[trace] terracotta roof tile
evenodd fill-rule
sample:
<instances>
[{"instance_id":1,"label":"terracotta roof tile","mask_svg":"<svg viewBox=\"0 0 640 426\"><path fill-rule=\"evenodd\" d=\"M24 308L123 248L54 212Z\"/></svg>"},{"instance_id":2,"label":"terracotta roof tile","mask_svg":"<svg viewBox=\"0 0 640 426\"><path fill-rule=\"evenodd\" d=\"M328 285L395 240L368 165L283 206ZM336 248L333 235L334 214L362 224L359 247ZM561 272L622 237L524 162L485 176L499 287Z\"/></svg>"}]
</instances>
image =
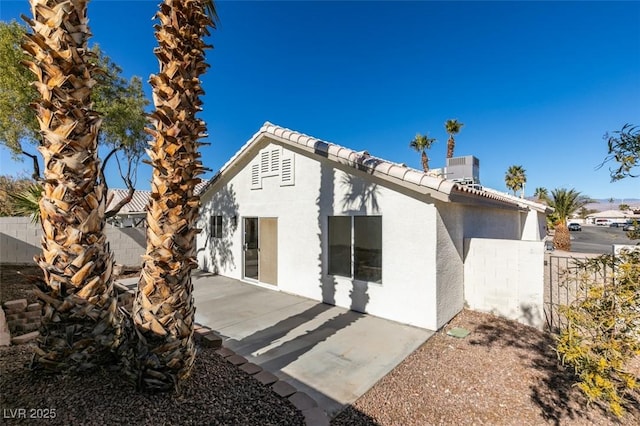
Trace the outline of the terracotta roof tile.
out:
<instances>
[{"instance_id":1,"label":"terracotta roof tile","mask_svg":"<svg viewBox=\"0 0 640 426\"><path fill-rule=\"evenodd\" d=\"M525 209L532 209L544 212L552 211L548 206L515 197L486 188L481 190L461 185L443 178L429 175L421 171L371 156L365 151L357 152L339 145L317 139L301 133L265 122L261 129L253 135L207 184L201 187L199 191L204 191L224 173L236 159L244 155L257 140L266 137L313 150L312 152L335 161L341 159L352 167L360 169L365 168L371 174L386 175L385 179L390 179L417 187L423 187L441 194L440 198L447 200L454 193L467 195L471 202L475 198L479 200L484 198Z\"/></svg>"}]
</instances>

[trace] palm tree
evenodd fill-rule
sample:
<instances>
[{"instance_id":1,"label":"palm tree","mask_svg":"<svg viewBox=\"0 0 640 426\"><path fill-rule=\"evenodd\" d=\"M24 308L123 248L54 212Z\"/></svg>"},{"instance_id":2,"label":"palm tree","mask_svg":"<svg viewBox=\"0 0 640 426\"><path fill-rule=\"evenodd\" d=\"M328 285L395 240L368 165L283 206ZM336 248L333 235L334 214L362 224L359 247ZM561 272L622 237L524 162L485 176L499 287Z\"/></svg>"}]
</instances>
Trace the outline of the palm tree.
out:
<instances>
[{"instance_id":1,"label":"palm tree","mask_svg":"<svg viewBox=\"0 0 640 426\"><path fill-rule=\"evenodd\" d=\"M23 63L36 75L35 86L40 96L33 105L39 123L42 136L39 149L43 157L44 176L39 204L43 238L42 243L43 253L36 260L44 272L44 282L41 290L35 290L43 304L42 319L36 365L53 370L87 369L101 363L113 362L110 349L118 344L121 330L112 278L113 257L104 234L106 195L105 183L100 177L97 142L101 119L92 108L91 96L96 68L89 60L87 44L90 34L87 24L87 1L30 0L34 20L25 18L34 33L27 35L23 47L31 59Z\"/></svg>"},{"instance_id":2,"label":"palm tree","mask_svg":"<svg viewBox=\"0 0 640 426\"><path fill-rule=\"evenodd\" d=\"M425 173L429 170L429 159L426 153L426 151L436 142L436 138L429 138L428 134L422 135L418 133L415 137L410 143L409 146L413 149L422 154L421 156L422 166Z\"/></svg>"},{"instance_id":3,"label":"palm tree","mask_svg":"<svg viewBox=\"0 0 640 426\"><path fill-rule=\"evenodd\" d=\"M570 235L567 225L567 219L573 214L591 201L588 197L582 196L579 192L574 189L559 188L552 191L549 201L549 206L555 209L554 213L557 219L555 226L554 244L556 249L568 251L571 249Z\"/></svg>"},{"instance_id":4,"label":"palm tree","mask_svg":"<svg viewBox=\"0 0 640 426\"><path fill-rule=\"evenodd\" d=\"M539 201L543 202L547 202L549 197L549 194L547 189L543 187L536 187L534 193L534 197Z\"/></svg>"},{"instance_id":5,"label":"palm tree","mask_svg":"<svg viewBox=\"0 0 640 426\"><path fill-rule=\"evenodd\" d=\"M446 131L449 135L447 143L447 158L452 158L454 154L455 143L454 136L459 133L464 124L460 122L456 119L450 119L445 122L445 127Z\"/></svg>"},{"instance_id":6,"label":"palm tree","mask_svg":"<svg viewBox=\"0 0 640 426\"><path fill-rule=\"evenodd\" d=\"M195 185L201 181L197 176L204 172L198 151L199 139L205 136L206 124L195 116L202 104L200 97L203 93L200 77L209 66L204 62L207 45L203 42L209 27L215 28L216 15L213 2L198 0L163 0L156 16L160 21L155 33L159 46L154 50L160 64L159 73L150 78L156 110L150 115L155 129L147 129L154 139L149 153L153 168L150 200L147 216L147 250L132 313L134 326L139 339L130 356L124 361L127 372L141 390L163 391L177 388L181 380L188 377L194 362L195 350L193 337L194 319L193 287L190 274L196 263L194 257L195 236L200 231L195 227L201 199L194 193Z\"/></svg>"},{"instance_id":7,"label":"palm tree","mask_svg":"<svg viewBox=\"0 0 640 426\"><path fill-rule=\"evenodd\" d=\"M514 197L519 189L523 191L521 195L523 198L524 194L524 185L526 182L526 177L525 173L526 171L522 166L518 165L514 165L509 167L505 175L505 181L507 188L513 191Z\"/></svg>"}]
</instances>

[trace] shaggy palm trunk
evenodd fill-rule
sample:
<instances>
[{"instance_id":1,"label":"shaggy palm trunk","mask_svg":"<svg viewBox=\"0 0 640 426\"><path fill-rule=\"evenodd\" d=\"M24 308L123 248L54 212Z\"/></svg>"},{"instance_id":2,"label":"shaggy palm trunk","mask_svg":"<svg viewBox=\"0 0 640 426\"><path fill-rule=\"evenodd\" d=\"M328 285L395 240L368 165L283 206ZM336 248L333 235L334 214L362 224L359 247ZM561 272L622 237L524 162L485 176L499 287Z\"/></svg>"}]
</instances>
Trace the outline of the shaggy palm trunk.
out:
<instances>
[{"instance_id":1,"label":"shaggy palm trunk","mask_svg":"<svg viewBox=\"0 0 640 426\"><path fill-rule=\"evenodd\" d=\"M452 135L448 138L447 147L447 158L452 158L454 154L455 142L455 141Z\"/></svg>"},{"instance_id":2,"label":"shaggy palm trunk","mask_svg":"<svg viewBox=\"0 0 640 426\"><path fill-rule=\"evenodd\" d=\"M555 227L554 241L554 245L555 249L566 251L570 251L571 247L570 234L565 220L561 220Z\"/></svg>"},{"instance_id":3,"label":"shaggy palm trunk","mask_svg":"<svg viewBox=\"0 0 640 426\"><path fill-rule=\"evenodd\" d=\"M44 272L45 286L36 292L43 306L37 365L52 370L86 369L99 364L113 361L110 350L119 343L121 326L112 279L113 258L104 234L106 189L99 177L99 160L97 156L97 137L101 119L92 108L90 97L95 80L91 77L95 69L88 61L87 41L90 35L87 25L86 1L31 0L33 20L26 18L34 33L28 35L23 47L34 59L24 63L38 77L35 85L41 96L33 105L40 124L42 139L39 149L43 157L44 176L42 197L39 204L43 236L42 242L43 254L35 259Z\"/></svg>"},{"instance_id":4,"label":"shaggy palm trunk","mask_svg":"<svg viewBox=\"0 0 640 426\"><path fill-rule=\"evenodd\" d=\"M428 172L429 170L429 160L427 155L425 151L422 151L421 158L423 170L424 172Z\"/></svg>"},{"instance_id":5,"label":"shaggy palm trunk","mask_svg":"<svg viewBox=\"0 0 640 426\"><path fill-rule=\"evenodd\" d=\"M206 128L203 121L195 117L202 103L200 97L203 93L199 77L208 67L204 61L204 38L213 22L204 12L201 0L165 0L156 16L162 23L156 27L156 35L159 45L155 52L160 62L160 73L150 78L156 110L151 116L156 130L148 130L154 139L152 147L148 152L153 168L151 197L147 215L147 246L144 264L133 309L134 326L139 340L134 350L135 357L129 357L129 373L139 389L161 391L177 388L181 380L189 375L196 354L193 338L194 314L193 288L190 274L196 263L194 259L195 236L199 230L195 228L200 202L198 196L194 195L195 185L201 181L197 176L203 172L197 141L205 135Z\"/></svg>"}]
</instances>

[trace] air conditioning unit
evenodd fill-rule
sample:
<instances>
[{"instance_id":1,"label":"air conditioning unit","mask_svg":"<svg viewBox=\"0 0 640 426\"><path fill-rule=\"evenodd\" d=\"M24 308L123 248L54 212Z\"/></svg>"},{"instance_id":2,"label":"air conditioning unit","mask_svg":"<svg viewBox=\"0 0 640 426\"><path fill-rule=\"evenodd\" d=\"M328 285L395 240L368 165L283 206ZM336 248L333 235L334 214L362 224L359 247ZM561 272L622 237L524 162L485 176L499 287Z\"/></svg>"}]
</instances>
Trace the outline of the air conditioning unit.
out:
<instances>
[{"instance_id":1,"label":"air conditioning unit","mask_svg":"<svg viewBox=\"0 0 640 426\"><path fill-rule=\"evenodd\" d=\"M445 175L447 180L451 180L460 183L468 185L472 184L476 185L480 185L479 168L479 159L470 155L461 157L447 158L445 170Z\"/></svg>"}]
</instances>

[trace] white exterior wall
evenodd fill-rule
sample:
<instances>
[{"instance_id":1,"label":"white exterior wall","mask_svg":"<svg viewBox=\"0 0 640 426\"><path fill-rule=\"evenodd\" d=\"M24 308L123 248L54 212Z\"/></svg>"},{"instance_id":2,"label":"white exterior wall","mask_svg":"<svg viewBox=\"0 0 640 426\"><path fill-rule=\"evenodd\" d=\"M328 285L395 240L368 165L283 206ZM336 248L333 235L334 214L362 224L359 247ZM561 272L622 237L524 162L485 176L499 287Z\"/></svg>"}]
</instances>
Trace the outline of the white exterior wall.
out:
<instances>
[{"instance_id":1,"label":"white exterior wall","mask_svg":"<svg viewBox=\"0 0 640 426\"><path fill-rule=\"evenodd\" d=\"M465 206L464 217L464 234L465 238L488 238L514 240L520 240L522 233L522 228L520 214L517 210L504 209L478 206Z\"/></svg>"},{"instance_id":2,"label":"white exterior wall","mask_svg":"<svg viewBox=\"0 0 640 426\"><path fill-rule=\"evenodd\" d=\"M459 312L464 308L464 289L462 284L464 280L463 269L463 255L464 251L463 240L463 222L464 212L462 206L442 203L438 203L437 240L437 323L439 328L444 325Z\"/></svg>"},{"instance_id":3,"label":"white exterior wall","mask_svg":"<svg viewBox=\"0 0 640 426\"><path fill-rule=\"evenodd\" d=\"M405 323L430 329L440 328L436 300L437 290L436 257L438 215L435 206L407 196L378 184L370 177L364 178L335 168L335 163L323 160L319 161L295 152L295 185L282 187L277 176L262 178L262 189L251 189L251 159L238 163L238 172L226 173L227 179L216 182L202 198L203 206L200 225L204 230L198 237L198 261L200 267L233 278L242 279L242 217L278 217L278 289L284 291ZM323 275L327 268L326 237L327 215L382 215L382 284L353 281L349 278ZM209 238L209 216L223 213L223 239ZM237 216L237 228L230 227L232 216ZM293 152L284 147L283 155ZM269 144L267 150L279 145ZM458 282L461 294L462 280Z\"/></svg>"},{"instance_id":4,"label":"white exterior wall","mask_svg":"<svg viewBox=\"0 0 640 426\"><path fill-rule=\"evenodd\" d=\"M435 207L379 185L367 185L364 180L353 176L349 184L344 183L348 175L341 171L335 171L335 192L333 209L334 215L382 215L382 284L358 282L348 278L337 276L325 276L324 281L330 289L335 282L335 304L401 322L434 330L439 328L437 317L437 284L436 265L437 251L436 234L437 212ZM374 192L377 209L370 202L360 206L362 200L358 200L353 204L346 204L341 201L347 198L352 184L356 189L366 188ZM324 165L324 169L330 169L330 165ZM351 296L354 288L356 297Z\"/></svg>"},{"instance_id":5,"label":"white exterior wall","mask_svg":"<svg viewBox=\"0 0 640 426\"><path fill-rule=\"evenodd\" d=\"M464 289L465 302L470 309L494 313L535 327L542 328L544 321L543 305L544 283L544 250L543 243L539 241L520 241L474 238L465 240Z\"/></svg>"},{"instance_id":6,"label":"white exterior wall","mask_svg":"<svg viewBox=\"0 0 640 426\"><path fill-rule=\"evenodd\" d=\"M523 226L521 239L531 241L541 241L546 235L546 218L545 214L534 210L530 210L522 214Z\"/></svg>"}]
</instances>

